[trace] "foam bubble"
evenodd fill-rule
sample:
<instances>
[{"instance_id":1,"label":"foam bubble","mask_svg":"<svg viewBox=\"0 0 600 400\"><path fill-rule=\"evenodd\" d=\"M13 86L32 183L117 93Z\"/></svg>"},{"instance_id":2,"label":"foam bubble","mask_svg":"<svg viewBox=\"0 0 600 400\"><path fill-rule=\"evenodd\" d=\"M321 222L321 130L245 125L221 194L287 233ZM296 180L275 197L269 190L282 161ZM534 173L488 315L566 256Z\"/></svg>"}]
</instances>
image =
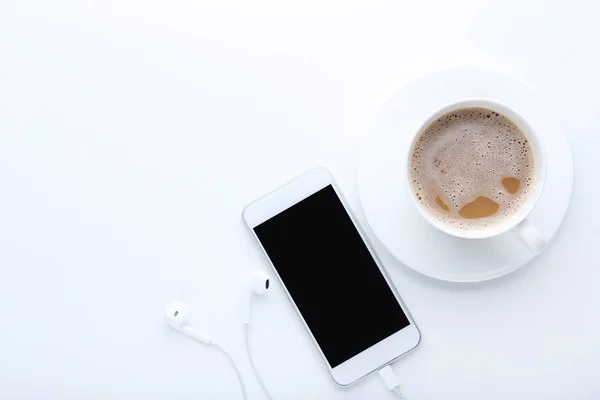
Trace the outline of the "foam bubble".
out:
<instances>
[{"instance_id":1,"label":"foam bubble","mask_svg":"<svg viewBox=\"0 0 600 400\"><path fill-rule=\"evenodd\" d=\"M463 229L480 229L501 221L518 210L529 194L531 178L534 174L532 150L526 137L515 124L506 117L494 111L482 108L465 108L447 114L439 118L427 127L418 140L411 157L411 172L414 190L418 189L420 200L426 209L442 222ZM462 206L472 201L479 196L486 196L500 205L499 212L492 217L468 220L459 216L458 212ZM522 183L518 192L513 195L507 193L500 182L506 177L517 177ZM434 202L438 195L450 208L449 213L443 210Z\"/></svg>"}]
</instances>

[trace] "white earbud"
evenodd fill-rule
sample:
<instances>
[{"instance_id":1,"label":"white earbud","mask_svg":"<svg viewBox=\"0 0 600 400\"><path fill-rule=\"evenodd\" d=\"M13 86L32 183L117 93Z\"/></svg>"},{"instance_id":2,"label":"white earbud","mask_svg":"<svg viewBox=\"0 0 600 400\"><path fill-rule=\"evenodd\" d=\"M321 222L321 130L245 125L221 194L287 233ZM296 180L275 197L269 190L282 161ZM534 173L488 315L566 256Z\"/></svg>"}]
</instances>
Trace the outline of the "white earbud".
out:
<instances>
[{"instance_id":1,"label":"white earbud","mask_svg":"<svg viewBox=\"0 0 600 400\"><path fill-rule=\"evenodd\" d=\"M244 302L244 308L243 321L244 325L249 325L251 318L251 307L252 299L254 295L263 295L267 293L270 287L270 279L268 275L264 271L258 270L254 270L248 277L247 285Z\"/></svg>"},{"instance_id":2,"label":"white earbud","mask_svg":"<svg viewBox=\"0 0 600 400\"><path fill-rule=\"evenodd\" d=\"M174 329L190 337L206 344L211 344L212 338L207 334L198 330L188 327L187 324L189 321L189 307L184 302L174 301L168 305L165 311L165 322Z\"/></svg>"}]
</instances>

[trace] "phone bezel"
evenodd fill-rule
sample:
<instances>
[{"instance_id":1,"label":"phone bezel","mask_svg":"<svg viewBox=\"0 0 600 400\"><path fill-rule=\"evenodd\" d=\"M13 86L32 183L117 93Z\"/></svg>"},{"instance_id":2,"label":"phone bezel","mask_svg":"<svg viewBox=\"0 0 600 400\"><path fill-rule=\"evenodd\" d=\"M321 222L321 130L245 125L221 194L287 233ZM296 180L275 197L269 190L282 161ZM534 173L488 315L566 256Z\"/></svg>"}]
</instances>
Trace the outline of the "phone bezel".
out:
<instances>
[{"instance_id":1,"label":"phone bezel","mask_svg":"<svg viewBox=\"0 0 600 400\"><path fill-rule=\"evenodd\" d=\"M397 291L374 251L369 241L344 198L330 172L324 168L318 168L309 171L285 184L245 207L242 214L244 220L263 252L276 276L282 285L287 297L304 325L321 355L334 381L341 386L347 386L352 384L371 373L381 368L414 349L419 344L421 336L418 329ZM254 231L255 227L315 193L331 184L341 202L391 289L396 299L409 320L410 324L406 327L372 346L336 367L331 368L311 330L300 313L293 299Z\"/></svg>"}]
</instances>

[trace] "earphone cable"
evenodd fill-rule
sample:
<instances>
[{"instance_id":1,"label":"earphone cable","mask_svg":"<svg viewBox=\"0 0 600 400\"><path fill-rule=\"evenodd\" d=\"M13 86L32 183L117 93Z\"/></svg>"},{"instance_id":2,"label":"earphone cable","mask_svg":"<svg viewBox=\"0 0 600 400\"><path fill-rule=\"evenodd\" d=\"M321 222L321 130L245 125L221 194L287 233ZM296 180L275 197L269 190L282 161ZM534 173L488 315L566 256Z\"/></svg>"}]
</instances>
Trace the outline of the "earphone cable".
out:
<instances>
[{"instance_id":1,"label":"earphone cable","mask_svg":"<svg viewBox=\"0 0 600 400\"><path fill-rule=\"evenodd\" d=\"M249 340L249 325L245 323L244 328L244 332L246 348L247 353L250 363L252 369L258 382L266 396L268 400L274 400L265 385L258 371L254 362L254 359L252 355L251 348Z\"/></svg>"},{"instance_id":2,"label":"earphone cable","mask_svg":"<svg viewBox=\"0 0 600 400\"><path fill-rule=\"evenodd\" d=\"M233 368L238 378L240 385L243 397L244 400L248 400L247 390L242 377L240 370L231 356L226 350L217 343L213 341L209 344L213 346L217 349L226 357Z\"/></svg>"}]
</instances>

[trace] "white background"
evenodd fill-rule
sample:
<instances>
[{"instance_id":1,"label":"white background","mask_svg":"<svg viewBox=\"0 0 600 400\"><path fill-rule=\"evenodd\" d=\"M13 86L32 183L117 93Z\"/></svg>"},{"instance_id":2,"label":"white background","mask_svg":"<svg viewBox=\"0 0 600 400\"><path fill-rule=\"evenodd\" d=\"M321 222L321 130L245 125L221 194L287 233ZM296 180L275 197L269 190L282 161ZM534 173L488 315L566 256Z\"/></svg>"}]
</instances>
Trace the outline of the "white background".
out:
<instances>
[{"instance_id":1,"label":"white background","mask_svg":"<svg viewBox=\"0 0 600 400\"><path fill-rule=\"evenodd\" d=\"M5 1L0 2L0 399L240 399L234 373L219 353L167 330L162 321L163 306L171 299L187 300L193 308L192 321L229 349L241 365L252 399L263 398L245 357L240 319L240 277L251 269L268 267L241 222L240 213L244 204L309 166L324 164L332 170L354 209L358 209L355 179L360 144L381 105L403 84L432 70L459 65L487 66L523 78L558 105L573 148L576 176L571 209L548 251L530 265L504 278L478 285L445 284L415 274L380 251L385 264L423 332L421 347L395 365L409 399L596 399L600 397L600 290L598 189L600 109L599 9L597 2L447 1L220 0L210 4L200 1ZM251 338L258 366L276 399L392 399L375 375L349 389L337 388L277 283L267 299L256 300Z\"/></svg>"}]
</instances>

